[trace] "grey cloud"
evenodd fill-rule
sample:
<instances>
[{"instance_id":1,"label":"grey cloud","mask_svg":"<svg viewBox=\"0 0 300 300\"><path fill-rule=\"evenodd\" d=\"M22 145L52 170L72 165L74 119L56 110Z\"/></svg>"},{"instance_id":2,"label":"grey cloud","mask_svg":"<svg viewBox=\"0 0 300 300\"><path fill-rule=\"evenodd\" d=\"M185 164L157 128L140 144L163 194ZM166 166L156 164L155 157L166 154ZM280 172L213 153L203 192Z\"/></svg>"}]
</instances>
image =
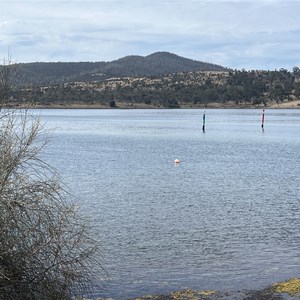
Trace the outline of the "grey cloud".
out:
<instances>
[{"instance_id":1,"label":"grey cloud","mask_svg":"<svg viewBox=\"0 0 300 300\"><path fill-rule=\"evenodd\" d=\"M23 61L58 60L62 61L81 60L113 60L129 54L145 55L155 51L169 51L189 58L217 63L234 68L271 68L290 67L299 61L298 51L300 46L300 25L297 14L300 10L300 2L288 0L188 0L184 1L174 0L151 1L147 0L126 0L76 1L72 0L62 1L26 1L3 1L0 14L0 51L5 53L5 47L11 47L18 59Z\"/></svg>"}]
</instances>

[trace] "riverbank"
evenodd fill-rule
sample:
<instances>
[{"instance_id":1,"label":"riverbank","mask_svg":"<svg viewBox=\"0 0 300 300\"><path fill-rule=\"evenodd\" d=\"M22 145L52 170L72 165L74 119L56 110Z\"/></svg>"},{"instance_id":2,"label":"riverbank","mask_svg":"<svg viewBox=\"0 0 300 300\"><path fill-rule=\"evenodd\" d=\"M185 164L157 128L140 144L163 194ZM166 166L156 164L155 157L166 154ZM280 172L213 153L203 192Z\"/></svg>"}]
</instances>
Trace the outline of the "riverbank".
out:
<instances>
[{"instance_id":1,"label":"riverbank","mask_svg":"<svg viewBox=\"0 0 300 300\"><path fill-rule=\"evenodd\" d=\"M299 108L300 110L300 100L295 100L291 101L286 101L277 103L275 102L268 103L266 106L262 105L255 105L248 103L240 103L238 104L234 102L220 103L213 102L202 105L184 106L184 105L180 107L183 108L209 108L214 109L212 108L219 109L270 109L294 109Z\"/></svg>"},{"instance_id":2,"label":"riverbank","mask_svg":"<svg viewBox=\"0 0 300 300\"><path fill-rule=\"evenodd\" d=\"M110 107L106 105L100 104L73 103L62 103L43 105L38 105L26 104L15 106L13 105L9 105L9 108L25 109L25 108L30 109L168 109L167 107L163 107L157 106L151 104L147 105L147 104L132 103L116 102L116 107ZM247 103L240 103L238 104L234 102L220 103L212 102L204 104L183 104L178 107L180 109L201 109L205 108L212 109L275 109L300 109L300 100L296 100L292 101L287 101L278 103L274 102L268 103L266 106L262 105L255 105Z\"/></svg>"},{"instance_id":3,"label":"riverbank","mask_svg":"<svg viewBox=\"0 0 300 300\"><path fill-rule=\"evenodd\" d=\"M188 289L180 291L175 291L169 294L164 294L148 295L136 298L129 300L295 300L300 299L300 278L293 278L283 282L275 283L261 290L251 290L229 291L224 292L211 290L192 290ZM114 300L110 298L106 299L101 298L98 300Z\"/></svg>"}]
</instances>

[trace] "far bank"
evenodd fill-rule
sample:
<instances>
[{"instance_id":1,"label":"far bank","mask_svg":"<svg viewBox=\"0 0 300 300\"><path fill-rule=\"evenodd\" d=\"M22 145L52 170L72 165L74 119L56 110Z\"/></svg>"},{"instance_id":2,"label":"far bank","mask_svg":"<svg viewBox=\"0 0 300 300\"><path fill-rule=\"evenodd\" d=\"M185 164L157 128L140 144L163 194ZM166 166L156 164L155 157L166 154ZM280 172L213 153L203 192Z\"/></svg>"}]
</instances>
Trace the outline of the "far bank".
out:
<instances>
[{"instance_id":1,"label":"far bank","mask_svg":"<svg viewBox=\"0 0 300 300\"><path fill-rule=\"evenodd\" d=\"M117 101L113 107L107 105L99 104L90 104L78 102L74 103L51 103L46 105L34 104L27 103L22 105L16 104L10 104L6 106L6 108L21 109L166 109L166 107L149 104L130 103L118 102ZM234 102L219 103L215 102L209 102L205 104L183 104L173 108L168 109L202 109L206 108L211 109L300 109L300 100L292 100L294 101L278 102L271 102L266 105L255 105L248 103L240 103L238 104Z\"/></svg>"}]
</instances>

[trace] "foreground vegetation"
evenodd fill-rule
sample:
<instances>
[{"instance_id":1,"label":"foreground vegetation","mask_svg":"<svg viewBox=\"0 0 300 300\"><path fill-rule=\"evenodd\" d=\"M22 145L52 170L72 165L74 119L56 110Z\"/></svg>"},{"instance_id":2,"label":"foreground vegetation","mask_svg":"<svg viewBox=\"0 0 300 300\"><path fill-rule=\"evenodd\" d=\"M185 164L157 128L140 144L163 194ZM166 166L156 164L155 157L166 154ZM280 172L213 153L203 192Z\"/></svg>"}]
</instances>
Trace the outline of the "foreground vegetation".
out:
<instances>
[{"instance_id":1,"label":"foreground vegetation","mask_svg":"<svg viewBox=\"0 0 300 300\"><path fill-rule=\"evenodd\" d=\"M99 292L107 275L101 263L101 257L100 245L93 239L94 233L87 221L78 211L70 196L65 190L58 175L54 169L41 159L42 152L47 143L47 137L43 131L38 118L29 114L25 111L2 110L0 112L0 258L0 300L65 300L88 293ZM0 94L2 101L6 100L12 85L10 68L0 71Z\"/></svg>"}]
</instances>

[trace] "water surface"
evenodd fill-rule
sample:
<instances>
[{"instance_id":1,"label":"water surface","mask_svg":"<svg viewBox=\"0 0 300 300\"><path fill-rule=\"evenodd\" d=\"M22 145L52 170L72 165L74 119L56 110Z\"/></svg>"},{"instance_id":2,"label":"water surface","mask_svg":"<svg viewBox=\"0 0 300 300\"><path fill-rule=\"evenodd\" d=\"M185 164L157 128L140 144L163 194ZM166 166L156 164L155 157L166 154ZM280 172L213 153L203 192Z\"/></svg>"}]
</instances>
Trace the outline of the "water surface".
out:
<instances>
[{"instance_id":1,"label":"water surface","mask_svg":"<svg viewBox=\"0 0 300 300\"><path fill-rule=\"evenodd\" d=\"M206 110L206 133L202 133L202 110L113 110L39 110L46 128L54 129L51 142L45 154L46 160L57 169L73 194L77 196L83 212L89 216L96 227L102 244L107 268L113 278L103 296L123 299L150 293L161 293L184 288L209 289L225 289L260 288L277 281L300 275L300 198L299 194L300 180L300 110L266 110L264 132L260 129L261 110ZM178 166L173 163L177 157L181 162Z\"/></svg>"}]
</instances>

